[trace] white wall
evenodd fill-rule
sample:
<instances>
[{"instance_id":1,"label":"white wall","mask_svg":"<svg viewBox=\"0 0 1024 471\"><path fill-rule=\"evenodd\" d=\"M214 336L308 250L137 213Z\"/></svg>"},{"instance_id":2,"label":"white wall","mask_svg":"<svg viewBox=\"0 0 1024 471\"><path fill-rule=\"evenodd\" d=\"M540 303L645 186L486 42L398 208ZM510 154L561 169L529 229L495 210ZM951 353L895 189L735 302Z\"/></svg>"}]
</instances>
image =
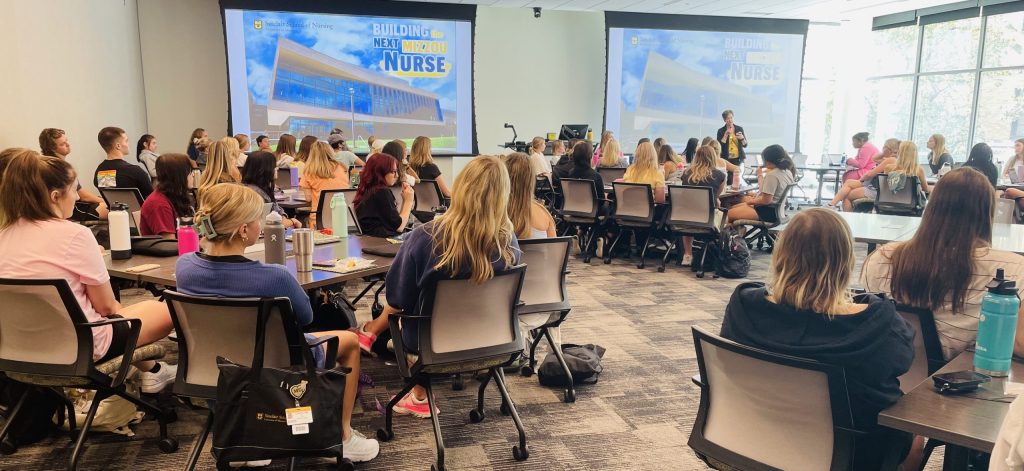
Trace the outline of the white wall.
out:
<instances>
[{"instance_id":1,"label":"white wall","mask_svg":"<svg viewBox=\"0 0 1024 471\"><path fill-rule=\"evenodd\" d=\"M146 108L150 133L157 137L159 152L185 152L191 132L198 127L205 128L212 139L224 137L227 132L228 100L224 40L220 10L216 0L138 0L139 26L142 32L141 39L143 75L146 93Z\"/></svg>"},{"instance_id":2,"label":"white wall","mask_svg":"<svg viewBox=\"0 0 1024 471\"><path fill-rule=\"evenodd\" d=\"M589 124L598 136L603 124L605 65L605 42L604 17L602 12L544 11L541 18L534 18L531 8L499 8L482 6L477 9L475 55L475 81L476 125L480 154L507 153L499 145L511 139L511 131L503 128L505 122L515 125L521 140L528 141L535 136L543 136L548 132L558 132L561 124Z\"/></svg>"},{"instance_id":3,"label":"white wall","mask_svg":"<svg viewBox=\"0 0 1024 471\"><path fill-rule=\"evenodd\" d=\"M38 149L38 134L45 127L61 128L68 132L72 148L70 161L78 170L82 184L91 189L94 169L105 156L96 139L97 132L104 126L117 126L125 129L132 143L147 128L136 0L97 0L88 2L71 0L7 0L3 2L4 27L0 29L0 42L3 46L3 71L0 76L0 149L15 146Z\"/></svg>"}]
</instances>

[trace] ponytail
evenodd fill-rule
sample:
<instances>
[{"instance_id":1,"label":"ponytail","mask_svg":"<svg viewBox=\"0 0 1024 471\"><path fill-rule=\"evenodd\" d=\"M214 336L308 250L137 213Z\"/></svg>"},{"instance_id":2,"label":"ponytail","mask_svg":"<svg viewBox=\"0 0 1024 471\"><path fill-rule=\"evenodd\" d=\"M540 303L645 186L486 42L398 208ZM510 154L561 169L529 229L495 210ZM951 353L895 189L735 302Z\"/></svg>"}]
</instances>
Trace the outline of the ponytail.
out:
<instances>
[{"instance_id":1,"label":"ponytail","mask_svg":"<svg viewBox=\"0 0 1024 471\"><path fill-rule=\"evenodd\" d=\"M0 196L0 229L7 228L19 220L40 221L63 217L59 214L55 214L49 196L51 191L59 191L62 195L75 180L75 173L70 164L60 158L43 156L32 150L21 148L11 148L0 152Z\"/></svg>"},{"instance_id":2,"label":"ponytail","mask_svg":"<svg viewBox=\"0 0 1024 471\"><path fill-rule=\"evenodd\" d=\"M795 164L783 147L777 144L766 147L762 152L762 157L765 162L773 164L777 168L783 170L787 170L796 178L796 168Z\"/></svg>"}]
</instances>

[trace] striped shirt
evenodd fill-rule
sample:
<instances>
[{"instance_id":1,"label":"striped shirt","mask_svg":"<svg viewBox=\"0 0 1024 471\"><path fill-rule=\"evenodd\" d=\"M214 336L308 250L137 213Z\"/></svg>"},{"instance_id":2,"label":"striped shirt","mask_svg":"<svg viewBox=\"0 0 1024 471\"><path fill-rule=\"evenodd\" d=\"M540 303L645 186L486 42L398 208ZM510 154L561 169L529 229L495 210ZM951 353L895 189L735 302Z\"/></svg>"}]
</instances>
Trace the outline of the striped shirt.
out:
<instances>
[{"instance_id":1,"label":"striped shirt","mask_svg":"<svg viewBox=\"0 0 1024 471\"><path fill-rule=\"evenodd\" d=\"M1017 281L1018 294L1024 298L1024 256L1009 252L988 248L977 248L975 252L975 264L970 284L966 293L963 313L955 314L948 299L941 308L933 312L939 338L945 359L950 360L974 343L977 335L982 300L987 291L985 287L995 276L997 269L1002 268L1007 279ZM870 292L882 292L891 294L891 258L893 250L899 243L890 243L878 249L865 260L861 274L861 284Z\"/></svg>"}]
</instances>

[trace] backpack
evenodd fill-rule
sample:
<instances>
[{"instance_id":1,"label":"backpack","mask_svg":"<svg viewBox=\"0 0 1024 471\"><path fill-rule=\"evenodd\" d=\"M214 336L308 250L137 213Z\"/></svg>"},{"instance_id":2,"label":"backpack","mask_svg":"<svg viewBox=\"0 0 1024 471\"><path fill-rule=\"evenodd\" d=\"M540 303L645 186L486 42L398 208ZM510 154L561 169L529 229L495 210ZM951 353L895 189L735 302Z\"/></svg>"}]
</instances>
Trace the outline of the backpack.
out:
<instances>
[{"instance_id":1,"label":"backpack","mask_svg":"<svg viewBox=\"0 0 1024 471\"><path fill-rule=\"evenodd\" d=\"M101 400L89 432L109 432L130 437L135 435L130 426L141 422L145 414L137 409L135 405L121 396L114 395ZM76 425L80 427L84 423L89 410L95 398L95 390L67 388L65 392L67 397L72 400L74 405ZM61 430L69 430L69 421L64 421L61 425ZM125 383L131 393L134 383Z\"/></svg>"},{"instance_id":2,"label":"backpack","mask_svg":"<svg viewBox=\"0 0 1024 471\"><path fill-rule=\"evenodd\" d=\"M718 276L726 278L743 278L747 276L751 266L749 249L745 240L733 226L727 226L722 229L719 241L719 250L716 268L716 272Z\"/></svg>"},{"instance_id":3,"label":"backpack","mask_svg":"<svg viewBox=\"0 0 1024 471\"><path fill-rule=\"evenodd\" d=\"M705 272L709 272L714 271L715 263L719 252L717 240L705 240L698 245L696 241L693 246L692 253L692 262L690 267L691 271L696 272L700 271ZM708 251L707 255L704 259L703 267L699 266L704 250Z\"/></svg>"},{"instance_id":4,"label":"backpack","mask_svg":"<svg viewBox=\"0 0 1024 471\"><path fill-rule=\"evenodd\" d=\"M895 194L901 191L905 186L907 182L907 175L900 173L894 172L890 172L887 177L887 183L892 193Z\"/></svg>"},{"instance_id":5,"label":"backpack","mask_svg":"<svg viewBox=\"0 0 1024 471\"><path fill-rule=\"evenodd\" d=\"M58 427L53 419L55 415L62 415L64 404L58 393L51 389L43 387L23 384L0 375L0 405L4 406L6 411L3 415L8 418L22 394L27 390L29 395L24 402L16 420L11 424L7 435L0 446L4 453L12 453L20 446L33 444L49 436Z\"/></svg>"},{"instance_id":6,"label":"backpack","mask_svg":"<svg viewBox=\"0 0 1024 471\"><path fill-rule=\"evenodd\" d=\"M598 345L590 344L584 345L562 344L561 348L563 356L572 374L573 384L593 384L597 382L598 376L603 370L601 361L606 349ZM540 384L545 386L562 387L566 386L564 370L558 362L554 353L549 353L539 366L537 371Z\"/></svg>"}]
</instances>

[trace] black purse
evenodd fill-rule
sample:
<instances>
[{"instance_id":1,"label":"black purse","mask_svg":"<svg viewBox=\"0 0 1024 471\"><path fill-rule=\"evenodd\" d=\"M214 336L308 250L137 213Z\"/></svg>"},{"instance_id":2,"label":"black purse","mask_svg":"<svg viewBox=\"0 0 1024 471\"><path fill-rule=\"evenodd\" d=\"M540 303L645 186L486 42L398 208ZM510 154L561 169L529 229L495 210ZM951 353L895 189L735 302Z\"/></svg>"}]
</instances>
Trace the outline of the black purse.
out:
<instances>
[{"instance_id":1,"label":"black purse","mask_svg":"<svg viewBox=\"0 0 1024 471\"><path fill-rule=\"evenodd\" d=\"M280 368L263 367L264 355L266 316L262 314L258 320L256 345L251 367L237 364L221 357L217 359L220 372L217 385L216 406L212 425L213 441L212 451L220 465L235 461L250 461L302 456L317 457L338 457L339 470L348 461L343 461L341 411L346 378L350 370L344 367L317 369L310 347L301 335L302 345L291 345L294 359L295 349L301 350L303 364Z\"/></svg>"}]
</instances>

